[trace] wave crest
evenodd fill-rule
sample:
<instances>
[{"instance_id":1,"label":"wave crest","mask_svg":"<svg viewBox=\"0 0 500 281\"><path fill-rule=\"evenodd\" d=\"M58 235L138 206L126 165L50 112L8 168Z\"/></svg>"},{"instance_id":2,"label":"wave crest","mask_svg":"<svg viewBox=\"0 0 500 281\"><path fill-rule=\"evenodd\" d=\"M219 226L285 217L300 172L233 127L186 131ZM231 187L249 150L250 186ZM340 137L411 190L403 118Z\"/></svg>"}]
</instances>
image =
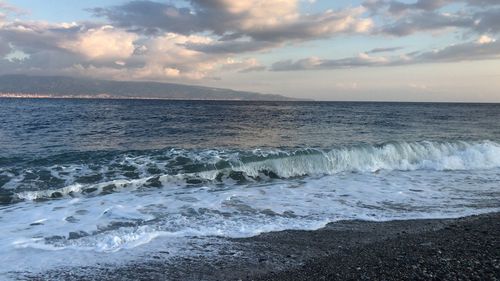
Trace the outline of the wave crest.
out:
<instances>
[{"instance_id":1,"label":"wave crest","mask_svg":"<svg viewBox=\"0 0 500 281\"><path fill-rule=\"evenodd\" d=\"M257 176L263 170L271 171L284 178L309 175L332 174L343 172L375 172L381 170L400 170L404 171L425 169L438 171L447 170L467 170L488 169L500 167L500 144L491 141L473 142L435 142L426 141L422 142L399 142L389 143L378 146L361 146L335 149L328 151L316 150L306 154L300 153L290 156L247 163L242 163L233 167L234 170L241 171L251 176Z\"/></svg>"},{"instance_id":2,"label":"wave crest","mask_svg":"<svg viewBox=\"0 0 500 281\"><path fill-rule=\"evenodd\" d=\"M234 184L266 180L274 178L284 179L307 176L316 176L355 172L371 173L383 170L393 171L432 170L436 171L492 169L500 167L500 144L490 141L467 142L463 141L449 142L439 142L423 141L421 142L395 142L378 145L368 145L338 148L330 150L310 149L303 149L291 151L281 150L262 150L230 152L213 150L197 152L169 150L170 156L177 167L173 173L163 172L154 175L146 173L135 179L116 178L85 184L70 182L62 188L17 192L10 191L0 196L2 203L10 203L21 200L43 200L71 196L90 196L103 195L124 190L133 190L143 188L159 188L172 185L194 185L219 183ZM145 165L152 163L157 164L157 160L148 156L135 158L135 162ZM162 164L168 168L170 162ZM184 166L180 167L180 157Z\"/></svg>"}]
</instances>

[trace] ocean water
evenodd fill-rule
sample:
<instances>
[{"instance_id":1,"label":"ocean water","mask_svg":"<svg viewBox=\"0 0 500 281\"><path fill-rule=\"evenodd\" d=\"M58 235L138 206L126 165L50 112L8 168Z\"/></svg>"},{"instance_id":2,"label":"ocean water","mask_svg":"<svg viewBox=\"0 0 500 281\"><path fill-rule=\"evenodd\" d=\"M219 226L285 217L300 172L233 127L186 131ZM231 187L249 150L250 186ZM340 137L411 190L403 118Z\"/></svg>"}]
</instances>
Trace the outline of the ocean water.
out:
<instances>
[{"instance_id":1,"label":"ocean water","mask_svg":"<svg viewBox=\"0 0 500 281\"><path fill-rule=\"evenodd\" d=\"M290 229L317 229L332 221L354 219L377 220L456 217L500 210L500 104L429 104L393 103L165 101L149 100L0 99L0 276L16 276L64 266L94 265L97 261L115 263L126 262L164 247L173 256L189 255L197 241L214 237L249 237L263 232Z\"/></svg>"}]
</instances>

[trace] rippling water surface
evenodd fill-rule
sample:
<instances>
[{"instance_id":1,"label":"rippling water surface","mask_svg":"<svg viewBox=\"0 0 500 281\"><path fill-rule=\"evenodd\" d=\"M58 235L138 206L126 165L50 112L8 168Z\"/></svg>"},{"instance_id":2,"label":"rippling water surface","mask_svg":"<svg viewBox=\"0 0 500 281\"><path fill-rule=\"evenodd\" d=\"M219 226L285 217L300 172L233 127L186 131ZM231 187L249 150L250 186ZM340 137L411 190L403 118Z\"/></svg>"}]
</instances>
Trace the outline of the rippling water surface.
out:
<instances>
[{"instance_id":1,"label":"rippling water surface","mask_svg":"<svg viewBox=\"0 0 500 281\"><path fill-rule=\"evenodd\" d=\"M43 270L66 265L88 265L94 259L118 262L131 259L139 252L154 251L147 247L154 242L168 248L173 255L186 255L185 246L205 237L247 237L266 231L289 229L316 229L329 222L344 219L362 219L375 220L454 217L500 210L500 105L484 104L328 103L302 102L260 102L100 100L0 99L0 261L2 265L0 273Z\"/></svg>"}]
</instances>

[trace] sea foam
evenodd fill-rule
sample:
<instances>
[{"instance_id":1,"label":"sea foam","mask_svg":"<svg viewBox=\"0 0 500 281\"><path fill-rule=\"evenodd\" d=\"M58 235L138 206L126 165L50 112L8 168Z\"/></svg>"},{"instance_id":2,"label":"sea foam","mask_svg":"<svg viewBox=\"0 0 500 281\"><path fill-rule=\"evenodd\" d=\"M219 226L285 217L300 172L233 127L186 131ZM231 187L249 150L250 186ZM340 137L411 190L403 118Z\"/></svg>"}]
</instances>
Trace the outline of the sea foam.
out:
<instances>
[{"instance_id":1,"label":"sea foam","mask_svg":"<svg viewBox=\"0 0 500 281\"><path fill-rule=\"evenodd\" d=\"M70 179L65 180L69 185L59 188L17 192L10 193L10 197L4 196L3 202L15 202L22 200L56 199L62 197L88 196L103 195L116 192L134 190L144 188L176 185L209 184L221 183L232 184L236 182L255 182L264 181L274 178L286 179L307 176L331 175L356 172L371 173L382 171L407 171L424 170L435 171L480 170L500 167L500 144L490 141L467 142L463 141L449 142L424 142L393 142L380 145L364 145L337 148L329 150L314 149L280 150L276 149L268 150L261 149L249 151L229 151L207 150L201 151L169 150L164 153L168 160L158 160L158 155L152 156L125 157L126 163L140 172L137 179L128 179L118 174L118 179L101 176L103 180L93 183L84 184L75 182L76 173L89 169L71 167ZM162 166L163 170L151 175L145 168L149 165ZM110 171L106 164L102 164L101 170L105 173ZM180 164L178 158L186 159ZM11 182L22 181L18 179Z\"/></svg>"}]
</instances>

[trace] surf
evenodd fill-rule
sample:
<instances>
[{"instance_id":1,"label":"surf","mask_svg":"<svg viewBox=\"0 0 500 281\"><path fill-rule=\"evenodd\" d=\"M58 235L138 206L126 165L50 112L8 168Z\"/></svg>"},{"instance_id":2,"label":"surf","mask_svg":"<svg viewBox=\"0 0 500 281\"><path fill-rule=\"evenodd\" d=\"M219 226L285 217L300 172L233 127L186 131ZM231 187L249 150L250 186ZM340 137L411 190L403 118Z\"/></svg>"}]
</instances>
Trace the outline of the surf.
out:
<instances>
[{"instance_id":1,"label":"surf","mask_svg":"<svg viewBox=\"0 0 500 281\"><path fill-rule=\"evenodd\" d=\"M9 179L1 190L0 199L4 204L22 201L35 201L56 199L64 197L74 197L104 195L120 191L153 188L161 188L177 185L187 186L224 184L233 185L256 182L263 182L278 179L284 180L310 176L318 176L355 173L377 173L381 171L411 171L422 170L437 171L478 170L491 169L500 167L500 143L485 140L483 141L465 141L443 142L428 141L414 142L391 142L378 145L363 145L339 147L327 150L312 148L290 150L276 149L229 150L188 150L172 149L134 154L128 153L114 155L112 158L93 159L95 162L55 164L53 160L37 160L36 163L51 163L50 166L19 168L15 173L3 172ZM37 176L32 175L36 171L62 186L58 188L46 188L47 180L41 182L46 186L37 186ZM29 177L36 179L30 181Z\"/></svg>"}]
</instances>

